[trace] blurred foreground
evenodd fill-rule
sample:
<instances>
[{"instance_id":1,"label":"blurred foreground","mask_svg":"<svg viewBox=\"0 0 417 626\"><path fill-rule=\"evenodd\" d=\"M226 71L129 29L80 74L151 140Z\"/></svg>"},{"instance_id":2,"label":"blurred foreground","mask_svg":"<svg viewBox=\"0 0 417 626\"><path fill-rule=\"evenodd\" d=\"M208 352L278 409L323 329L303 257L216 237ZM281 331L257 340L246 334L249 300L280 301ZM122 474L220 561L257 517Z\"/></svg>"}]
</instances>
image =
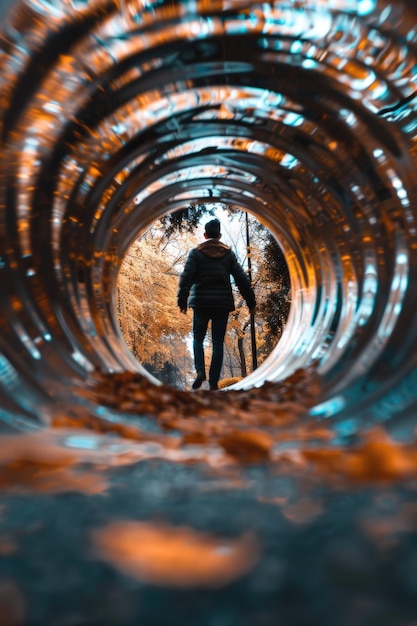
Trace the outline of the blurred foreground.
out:
<instances>
[{"instance_id":1,"label":"blurred foreground","mask_svg":"<svg viewBox=\"0 0 417 626\"><path fill-rule=\"evenodd\" d=\"M186 393L152 386L135 375L106 376L95 391L109 405L117 403L126 414L117 423L61 416L43 431L18 435L4 435L0 440L0 485L2 489L0 527L0 625L119 625L252 626L300 625L365 626L415 626L417 611L416 569L417 565L417 447L394 442L379 426L362 432L360 437L343 440L331 427L311 422L305 412L320 387L320 380L300 370L281 385L270 384L246 392Z\"/></svg>"}]
</instances>

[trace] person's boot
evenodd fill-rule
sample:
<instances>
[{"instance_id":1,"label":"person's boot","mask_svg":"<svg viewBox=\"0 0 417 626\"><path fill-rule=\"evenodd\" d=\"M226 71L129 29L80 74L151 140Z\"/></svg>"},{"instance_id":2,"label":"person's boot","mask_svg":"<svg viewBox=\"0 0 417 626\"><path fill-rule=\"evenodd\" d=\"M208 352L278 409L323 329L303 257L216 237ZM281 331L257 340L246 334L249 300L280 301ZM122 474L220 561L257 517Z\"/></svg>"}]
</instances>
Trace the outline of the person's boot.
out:
<instances>
[{"instance_id":1,"label":"person's boot","mask_svg":"<svg viewBox=\"0 0 417 626\"><path fill-rule=\"evenodd\" d=\"M204 381L206 380L206 375L204 371L205 370L198 370L197 372L197 376L192 385L192 389L199 389Z\"/></svg>"},{"instance_id":2,"label":"person's boot","mask_svg":"<svg viewBox=\"0 0 417 626\"><path fill-rule=\"evenodd\" d=\"M212 390L218 390L218 383L216 382L210 382L209 380L209 389Z\"/></svg>"}]
</instances>

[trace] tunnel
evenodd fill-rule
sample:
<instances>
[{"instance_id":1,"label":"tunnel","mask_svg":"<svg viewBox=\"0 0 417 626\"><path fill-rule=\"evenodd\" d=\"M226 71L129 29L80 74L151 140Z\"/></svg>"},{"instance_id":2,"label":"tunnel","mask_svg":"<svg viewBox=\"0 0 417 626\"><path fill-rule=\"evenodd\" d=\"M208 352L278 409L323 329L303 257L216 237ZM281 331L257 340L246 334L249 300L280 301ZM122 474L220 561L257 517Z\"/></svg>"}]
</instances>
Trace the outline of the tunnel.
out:
<instances>
[{"instance_id":1,"label":"tunnel","mask_svg":"<svg viewBox=\"0 0 417 626\"><path fill-rule=\"evenodd\" d=\"M0 7L0 291L0 485L0 624L105 626L109 624L232 626L320 625L345 626L413 626L416 622L417 509L416 499L417 317L416 265L417 9L413 0L49 0L3 1ZM126 346L117 319L115 292L122 261L132 243L155 221L192 203L221 202L254 215L273 235L283 251L291 281L291 309L281 340L262 364L230 389L213 394L172 389L150 376Z\"/></svg>"}]
</instances>

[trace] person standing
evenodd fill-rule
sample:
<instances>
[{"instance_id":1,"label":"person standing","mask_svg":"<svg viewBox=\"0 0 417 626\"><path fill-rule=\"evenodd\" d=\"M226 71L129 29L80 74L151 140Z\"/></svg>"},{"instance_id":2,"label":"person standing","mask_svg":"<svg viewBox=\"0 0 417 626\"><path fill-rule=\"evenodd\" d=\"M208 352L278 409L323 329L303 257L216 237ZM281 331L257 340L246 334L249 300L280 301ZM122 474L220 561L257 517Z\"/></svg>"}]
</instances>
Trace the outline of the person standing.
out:
<instances>
[{"instance_id":1,"label":"person standing","mask_svg":"<svg viewBox=\"0 0 417 626\"><path fill-rule=\"evenodd\" d=\"M224 339L229 315L235 308L230 277L232 275L240 293L246 302L251 314L255 312L256 298L248 277L230 247L220 241L221 235L221 227L218 218L205 223L205 241L189 252L183 271L180 276L177 301L181 312L186 314L188 307L193 308L193 344L194 362L197 375L192 385L192 389L198 389L206 379L204 352L204 341L210 319L212 338L212 355L209 372L209 390L217 390L223 361L224 351Z\"/></svg>"}]
</instances>

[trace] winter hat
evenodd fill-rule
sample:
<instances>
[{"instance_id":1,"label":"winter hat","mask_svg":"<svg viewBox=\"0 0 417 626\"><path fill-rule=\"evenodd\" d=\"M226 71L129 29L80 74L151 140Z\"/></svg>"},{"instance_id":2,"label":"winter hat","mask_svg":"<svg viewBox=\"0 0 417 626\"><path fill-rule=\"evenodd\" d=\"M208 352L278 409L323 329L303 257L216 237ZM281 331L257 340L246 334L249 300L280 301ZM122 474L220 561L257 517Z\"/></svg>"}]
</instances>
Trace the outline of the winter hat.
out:
<instances>
[{"instance_id":1,"label":"winter hat","mask_svg":"<svg viewBox=\"0 0 417 626\"><path fill-rule=\"evenodd\" d=\"M220 234L220 223L218 219L214 219L205 224L205 232L208 238L217 238Z\"/></svg>"}]
</instances>

